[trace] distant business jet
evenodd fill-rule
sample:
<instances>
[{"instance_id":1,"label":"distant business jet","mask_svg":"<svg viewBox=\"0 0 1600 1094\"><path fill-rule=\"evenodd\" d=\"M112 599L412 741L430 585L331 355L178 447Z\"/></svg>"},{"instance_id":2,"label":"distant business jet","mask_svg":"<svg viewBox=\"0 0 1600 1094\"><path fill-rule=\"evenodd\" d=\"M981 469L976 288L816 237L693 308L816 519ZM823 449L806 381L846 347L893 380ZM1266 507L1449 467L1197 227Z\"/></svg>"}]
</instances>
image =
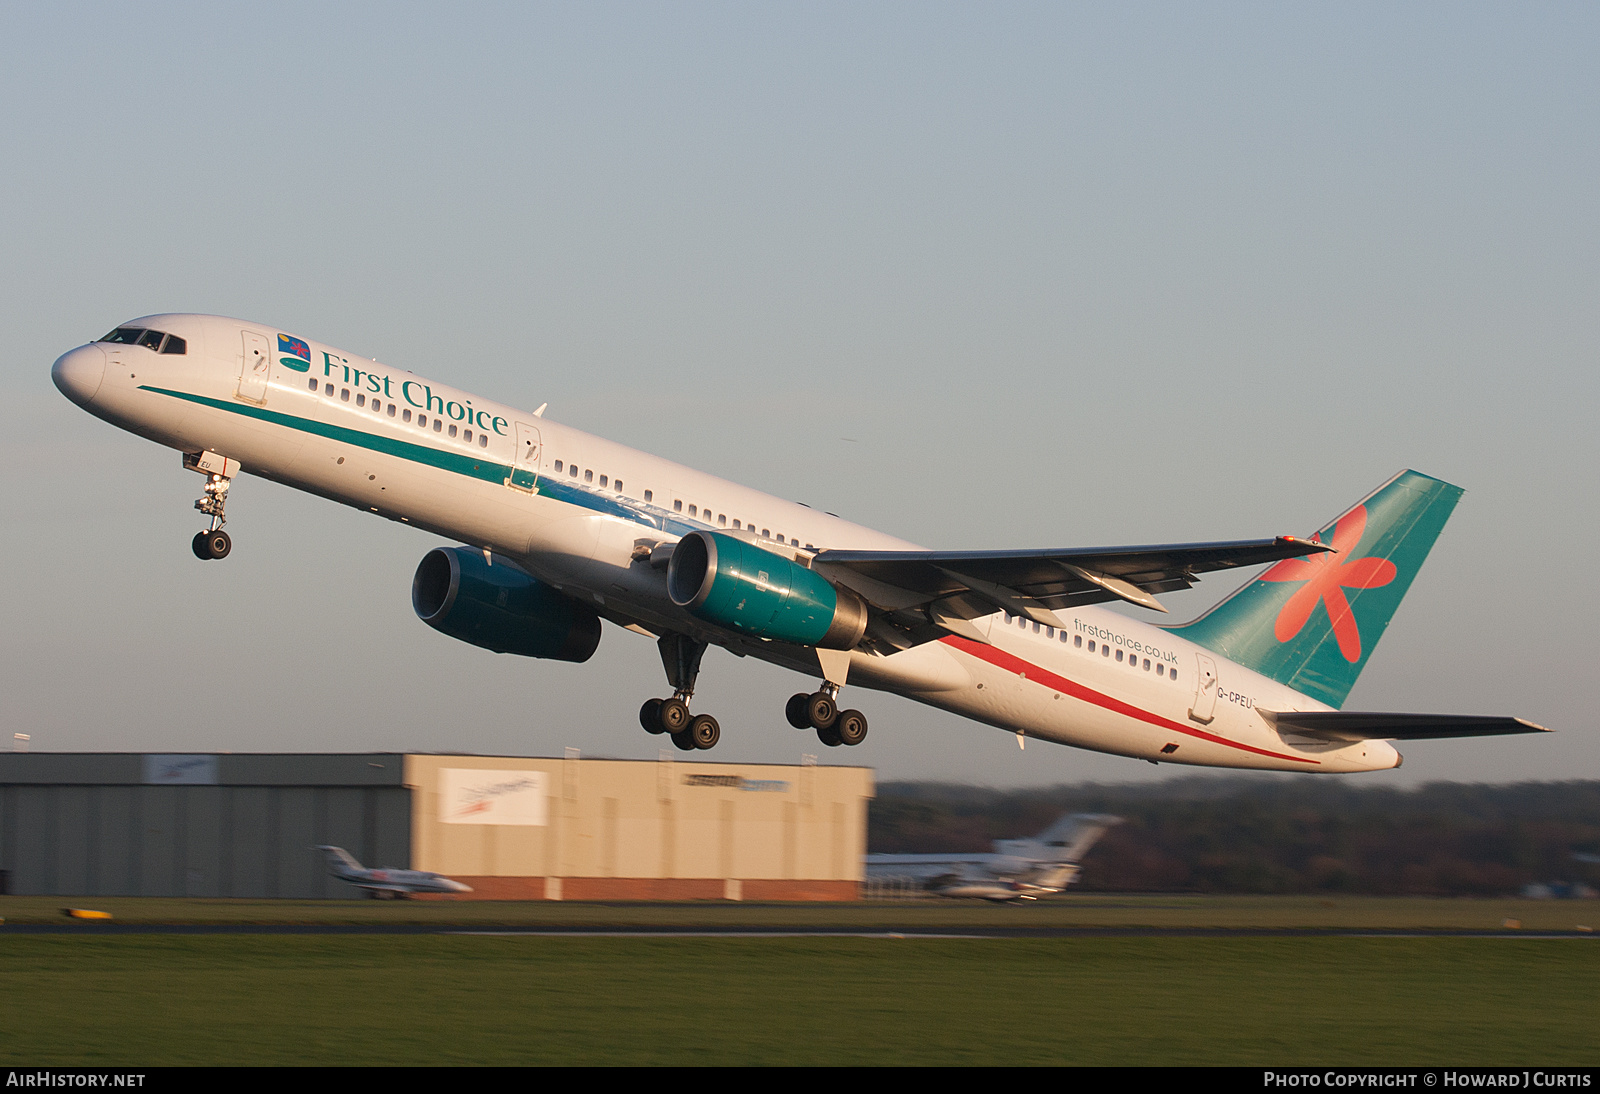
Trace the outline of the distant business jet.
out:
<instances>
[{"instance_id":1,"label":"distant business jet","mask_svg":"<svg viewBox=\"0 0 1600 1094\"><path fill-rule=\"evenodd\" d=\"M997 902L1031 900L1058 892L1077 881L1081 871L1080 862L1106 829L1121 822L1121 817L1099 814L1073 814L1064 816L1033 838L993 841L993 854L870 854L866 856L867 878L880 881L908 880L939 896L982 899Z\"/></svg>"},{"instance_id":2,"label":"distant business jet","mask_svg":"<svg viewBox=\"0 0 1600 1094\"><path fill-rule=\"evenodd\" d=\"M785 718L830 746L859 744L868 732L866 716L837 702L847 678L1025 736L1162 763L1343 773L1399 766L1391 740L1543 731L1515 718L1345 712L1340 707L1463 491L1413 471L1401 472L1313 536L1183 545L1028 550L934 551L575 430L427 379L256 323L176 313L136 319L56 360L52 379L69 399L107 421L182 453L183 465L206 478L197 508L210 520L191 545L202 560L229 555L224 508L233 479L245 471L464 542L425 554L412 583L413 608L440 632L493 651L583 663L598 647L602 619L657 640L671 695L643 703L640 724L686 750L713 747L721 734L716 718L689 710L703 653L712 644L822 679L818 689L789 698ZM1164 612L1154 594L1190 587L1202 572L1272 565L1194 623L1154 627L1091 605L1118 600Z\"/></svg>"},{"instance_id":3,"label":"distant business jet","mask_svg":"<svg viewBox=\"0 0 1600 1094\"><path fill-rule=\"evenodd\" d=\"M346 850L332 845L320 845L313 849L325 852L329 872L334 876L367 891L374 897L387 896L397 898L416 893L448 893L473 892L471 887L436 873L414 870L388 868L366 869Z\"/></svg>"}]
</instances>

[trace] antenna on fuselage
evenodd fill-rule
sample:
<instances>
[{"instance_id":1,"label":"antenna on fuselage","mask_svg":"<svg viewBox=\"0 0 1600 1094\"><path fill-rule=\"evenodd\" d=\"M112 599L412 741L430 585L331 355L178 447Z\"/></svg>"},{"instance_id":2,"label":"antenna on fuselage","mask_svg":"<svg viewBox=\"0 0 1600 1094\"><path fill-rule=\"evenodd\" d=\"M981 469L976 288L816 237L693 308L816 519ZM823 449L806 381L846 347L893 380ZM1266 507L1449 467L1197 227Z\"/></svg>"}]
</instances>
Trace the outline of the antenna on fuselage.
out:
<instances>
[{"instance_id":1,"label":"antenna on fuselage","mask_svg":"<svg viewBox=\"0 0 1600 1094\"><path fill-rule=\"evenodd\" d=\"M549 404L546 402L540 405L533 413L533 416L537 418L542 418L543 413L547 408Z\"/></svg>"}]
</instances>

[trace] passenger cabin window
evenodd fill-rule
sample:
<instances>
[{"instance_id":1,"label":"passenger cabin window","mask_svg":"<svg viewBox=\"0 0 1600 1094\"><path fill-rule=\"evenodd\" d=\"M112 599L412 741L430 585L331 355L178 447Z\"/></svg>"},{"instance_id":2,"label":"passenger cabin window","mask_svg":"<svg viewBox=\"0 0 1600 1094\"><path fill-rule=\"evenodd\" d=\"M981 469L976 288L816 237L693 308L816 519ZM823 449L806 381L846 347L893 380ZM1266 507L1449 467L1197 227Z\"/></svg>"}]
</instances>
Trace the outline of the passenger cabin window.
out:
<instances>
[{"instance_id":1,"label":"passenger cabin window","mask_svg":"<svg viewBox=\"0 0 1600 1094\"><path fill-rule=\"evenodd\" d=\"M653 491L649 490L644 490L643 500L647 503L651 503L653 500Z\"/></svg>"},{"instance_id":2,"label":"passenger cabin window","mask_svg":"<svg viewBox=\"0 0 1600 1094\"><path fill-rule=\"evenodd\" d=\"M688 511L688 515L691 517L697 516L697 508L694 504L690 504Z\"/></svg>"},{"instance_id":3,"label":"passenger cabin window","mask_svg":"<svg viewBox=\"0 0 1600 1094\"><path fill-rule=\"evenodd\" d=\"M599 487L605 488L608 484L608 476L603 474L599 478Z\"/></svg>"},{"instance_id":4,"label":"passenger cabin window","mask_svg":"<svg viewBox=\"0 0 1600 1094\"><path fill-rule=\"evenodd\" d=\"M402 421L406 423L410 423L412 419L412 412L409 408L402 410Z\"/></svg>"},{"instance_id":5,"label":"passenger cabin window","mask_svg":"<svg viewBox=\"0 0 1600 1094\"><path fill-rule=\"evenodd\" d=\"M319 387L319 381L313 377L309 382L309 390L314 393L318 391Z\"/></svg>"},{"instance_id":6,"label":"passenger cabin window","mask_svg":"<svg viewBox=\"0 0 1600 1094\"><path fill-rule=\"evenodd\" d=\"M587 483L593 483L594 475L592 469L585 469L584 474L584 481Z\"/></svg>"},{"instance_id":7,"label":"passenger cabin window","mask_svg":"<svg viewBox=\"0 0 1600 1094\"><path fill-rule=\"evenodd\" d=\"M554 464L554 469L555 473L562 473L564 470L564 462L558 459Z\"/></svg>"},{"instance_id":8,"label":"passenger cabin window","mask_svg":"<svg viewBox=\"0 0 1600 1094\"><path fill-rule=\"evenodd\" d=\"M578 475L578 469L576 465L569 465L568 472L570 477L576 478Z\"/></svg>"},{"instance_id":9,"label":"passenger cabin window","mask_svg":"<svg viewBox=\"0 0 1600 1094\"><path fill-rule=\"evenodd\" d=\"M679 512L683 512L683 503L681 499L674 499L674 511Z\"/></svg>"},{"instance_id":10,"label":"passenger cabin window","mask_svg":"<svg viewBox=\"0 0 1600 1094\"><path fill-rule=\"evenodd\" d=\"M621 480L614 480L613 487L616 492L620 494L623 489L623 484Z\"/></svg>"}]
</instances>

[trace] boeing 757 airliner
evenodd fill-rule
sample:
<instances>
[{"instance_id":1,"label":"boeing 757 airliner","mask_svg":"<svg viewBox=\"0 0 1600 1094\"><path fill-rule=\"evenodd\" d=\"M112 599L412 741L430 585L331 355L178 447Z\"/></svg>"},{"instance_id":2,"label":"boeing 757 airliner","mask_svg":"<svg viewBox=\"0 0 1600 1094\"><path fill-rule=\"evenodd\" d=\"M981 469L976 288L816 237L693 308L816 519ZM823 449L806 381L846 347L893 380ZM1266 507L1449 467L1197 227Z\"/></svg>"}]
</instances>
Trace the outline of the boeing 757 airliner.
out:
<instances>
[{"instance_id":1,"label":"boeing 757 airliner","mask_svg":"<svg viewBox=\"0 0 1600 1094\"><path fill-rule=\"evenodd\" d=\"M831 746L860 744L868 720L837 702L847 680L942 708L1019 735L1162 763L1344 773L1399 766L1392 740L1542 731L1516 718L1351 712L1339 709L1463 491L1414 471L1402 471L1313 536L1165 546L937 552L562 425L387 365L259 324L206 315L168 314L135 319L58 358L51 373L58 389L93 415L181 453L183 466L205 477L197 507L209 522L192 543L200 559L224 559L232 548L223 522L230 483L244 471L460 541L424 555L411 586L416 614L442 633L496 652L583 663L596 651L604 621L657 640L671 696L645 701L639 721L683 750L712 748L721 736L717 719L690 709L702 655L710 643L821 679L819 687L788 699L786 720ZM1164 612L1155 594L1189 587L1204 572L1270 566L1195 622L1149 625L1093 605L1117 600Z\"/></svg>"}]
</instances>

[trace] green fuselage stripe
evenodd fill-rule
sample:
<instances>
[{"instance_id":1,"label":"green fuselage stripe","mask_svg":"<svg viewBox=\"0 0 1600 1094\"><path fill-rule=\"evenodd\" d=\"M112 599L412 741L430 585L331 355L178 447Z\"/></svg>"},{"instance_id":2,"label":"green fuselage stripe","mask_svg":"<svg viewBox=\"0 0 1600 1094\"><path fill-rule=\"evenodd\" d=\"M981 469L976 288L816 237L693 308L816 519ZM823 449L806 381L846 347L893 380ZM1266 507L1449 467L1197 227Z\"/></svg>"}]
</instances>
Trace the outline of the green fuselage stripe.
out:
<instances>
[{"instance_id":1,"label":"green fuselage stripe","mask_svg":"<svg viewBox=\"0 0 1600 1094\"><path fill-rule=\"evenodd\" d=\"M484 481L503 483L508 478L509 467L454 452L440 450L406 441L372 434L358 430L252 406L215 399L190 393L142 385L142 389L332 439Z\"/></svg>"},{"instance_id":2,"label":"green fuselage stripe","mask_svg":"<svg viewBox=\"0 0 1600 1094\"><path fill-rule=\"evenodd\" d=\"M245 404L141 384L140 389L349 444L490 483L505 483L512 467L450 451ZM541 476L527 489L547 498L678 535L707 526L684 520L657 507L626 498L598 495L576 484Z\"/></svg>"}]
</instances>

